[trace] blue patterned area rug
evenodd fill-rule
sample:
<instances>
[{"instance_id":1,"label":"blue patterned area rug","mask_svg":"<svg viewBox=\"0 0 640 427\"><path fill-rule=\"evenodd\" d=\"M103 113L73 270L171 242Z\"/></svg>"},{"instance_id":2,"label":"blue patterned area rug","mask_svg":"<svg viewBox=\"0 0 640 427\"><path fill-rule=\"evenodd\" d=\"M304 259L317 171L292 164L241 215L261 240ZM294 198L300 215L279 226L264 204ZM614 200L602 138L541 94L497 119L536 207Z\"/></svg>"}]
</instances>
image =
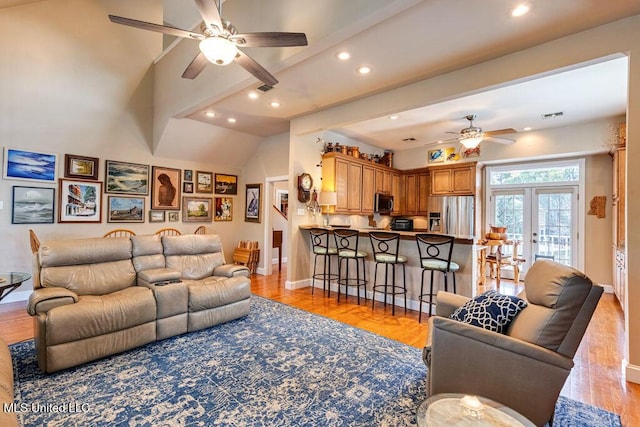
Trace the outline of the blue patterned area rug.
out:
<instances>
[{"instance_id":1,"label":"blue patterned area rug","mask_svg":"<svg viewBox=\"0 0 640 427\"><path fill-rule=\"evenodd\" d=\"M335 321L259 297L253 297L251 313L247 317L209 329L168 339L82 366L49 375L40 374L32 341L11 345L15 373L16 403L21 404L19 416L24 426L109 426L120 425L143 426L401 426L416 425L415 414L420 402L425 399L425 368L421 360L420 350ZM619 416L563 397L558 403L555 426L620 426Z\"/></svg>"}]
</instances>

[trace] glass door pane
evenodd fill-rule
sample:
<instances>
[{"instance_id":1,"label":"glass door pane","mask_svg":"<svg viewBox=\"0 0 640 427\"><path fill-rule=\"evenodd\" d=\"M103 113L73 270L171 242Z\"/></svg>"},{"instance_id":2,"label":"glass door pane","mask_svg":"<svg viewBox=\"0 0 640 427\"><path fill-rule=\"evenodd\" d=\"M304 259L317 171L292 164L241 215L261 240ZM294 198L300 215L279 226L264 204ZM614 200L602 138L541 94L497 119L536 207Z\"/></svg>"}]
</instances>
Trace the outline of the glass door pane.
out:
<instances>
[{"instance_id":1,"label":"glass door pane","mask_svg":"<svg viewBox=\"0 0 640 427\"><path fill-rule=\"evenodd\" d=\"M575 250L577 223L576 195L577 191L575 187L549 189L541 188L535 190L534 209L538 213L535 217L536 223L533 228L532 248L534 259L549 258L561 263L572 266L576 265L576 254Z\"/></svg>"}]
</instances>

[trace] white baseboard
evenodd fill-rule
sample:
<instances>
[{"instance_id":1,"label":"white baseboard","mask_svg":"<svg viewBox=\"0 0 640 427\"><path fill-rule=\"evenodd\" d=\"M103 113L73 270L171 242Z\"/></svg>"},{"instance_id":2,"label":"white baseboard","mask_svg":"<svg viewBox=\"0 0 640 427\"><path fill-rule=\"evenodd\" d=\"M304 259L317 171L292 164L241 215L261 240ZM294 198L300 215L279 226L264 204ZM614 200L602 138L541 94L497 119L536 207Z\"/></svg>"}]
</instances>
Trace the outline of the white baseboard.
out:
<instances>
[{"instance_id":1,"label":"white baseboard","mask_svg":"<svg viewBox=\"0 0 640 427\"><path fill-rule=\"evenodd\" d=\"M598 284L604 289L604 293L613 294L614 292L613 286L609 284Z\"/></svg>"},{"instance_id":2,"label":"white baseboard","mask_svg":"<svg viewBox=\"0 0 640 427\"><path fill-rule=\"evenodd\" d=\"M272 259L272 264L277 264L279 263L277 258L273 258L275 259ZM287 262L287 257L283 257L282 260L282 264L286 264Z\"/></svg>"},{"instance_id":3,"label":"white baseboard","mask_svg":"<svg viewBox=\"0 0 640 427\"><path fill-rule=\"evenodd\" d=\"M286 281L285 284L285 289L291 290L300 289L302 288L309 287L311 282L309 278L304 280L296 281Z\"/></svg>"},{"instance_id":4,"label":"white baseboard","mask_svg":"<svg viewBox=\"0 0 640 427\"><path fill-rule=\"evenodd\" d=\"M0 303L1 304L23 301L27 301L32 292L33 291L16 291L18 292L13 292L7 295Z\"/></svg>"},{"instance_id":5,"label":"white baseboard","mask_svg":"<svg viewBox=\"0 0 640 427\"><path fill-rule=\"evenodd\" d=\"M634 365L629 364L627 360L623 359L622 363L623 371L626 381L632 382L640 385L640 366Z\"/></svg>"}]
</instances>

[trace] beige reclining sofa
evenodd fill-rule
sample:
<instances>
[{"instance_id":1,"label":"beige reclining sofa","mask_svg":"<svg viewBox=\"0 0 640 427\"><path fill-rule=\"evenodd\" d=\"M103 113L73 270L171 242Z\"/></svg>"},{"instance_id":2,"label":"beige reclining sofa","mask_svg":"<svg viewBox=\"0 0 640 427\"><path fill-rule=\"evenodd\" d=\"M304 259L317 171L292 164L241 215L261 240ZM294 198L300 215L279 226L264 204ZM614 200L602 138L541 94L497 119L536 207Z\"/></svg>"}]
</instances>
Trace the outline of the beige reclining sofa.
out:
<instances>
[{"instance_id":1,"label":"beige reclining sofa","mask_svg":"<svg viewBox=\"0 0 640 427\"><path fill-rule=\"evenodd\" d=\"M43 242L34 257L33 291L28 302L28 313L34 317L36 347L39 366L43 372L54 372L176 335L201 329L242 317L249 313L250 295L249 271L246 267L226 264L219 235L194 235L166 236L150 235L115 238L94 238Z\"/></svg>"}]
</instances>

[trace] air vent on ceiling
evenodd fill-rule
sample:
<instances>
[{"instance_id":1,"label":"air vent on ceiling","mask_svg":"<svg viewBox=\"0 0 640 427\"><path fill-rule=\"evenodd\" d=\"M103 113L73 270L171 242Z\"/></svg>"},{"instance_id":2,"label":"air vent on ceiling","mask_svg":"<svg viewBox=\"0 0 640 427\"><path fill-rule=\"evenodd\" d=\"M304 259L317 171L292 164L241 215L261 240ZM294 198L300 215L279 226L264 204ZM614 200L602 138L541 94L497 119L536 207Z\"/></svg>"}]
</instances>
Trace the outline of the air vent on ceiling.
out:
<instances>
[{"instance_id":1,"label":"air vent on ceiling","mask_svg":"<svg viewBox=\"0 0 640 427\"><path fill-rule=\"evenodd\" d=\"M259 86L257 89L263 92L266 92L271 90L272 88L273 90L273 86L266 84Z\"/></svg>"},{"instance_id":2,"label":"air vent on ceiling","mask_svg":"<svg viewBox=\"0 0 640 427\"><path fill-rule=\"evenodd\" d=\"M403 141L406 142L411 142L416 141L416 138L412 137L407 137L409 138L404 138Z\"/></svg>"},{"instance_id":3,"label":"air vent on ceiling","mask_svg":"<svg viewBox=\"0 0 640 427\"><path fill-rule=\"evenodd\" d=\"M561 112L554 112L556 113L551 113L543 114L542 117L543 119L547 119L561 117L565 113Z\"/></svg>"}]
</instances>

